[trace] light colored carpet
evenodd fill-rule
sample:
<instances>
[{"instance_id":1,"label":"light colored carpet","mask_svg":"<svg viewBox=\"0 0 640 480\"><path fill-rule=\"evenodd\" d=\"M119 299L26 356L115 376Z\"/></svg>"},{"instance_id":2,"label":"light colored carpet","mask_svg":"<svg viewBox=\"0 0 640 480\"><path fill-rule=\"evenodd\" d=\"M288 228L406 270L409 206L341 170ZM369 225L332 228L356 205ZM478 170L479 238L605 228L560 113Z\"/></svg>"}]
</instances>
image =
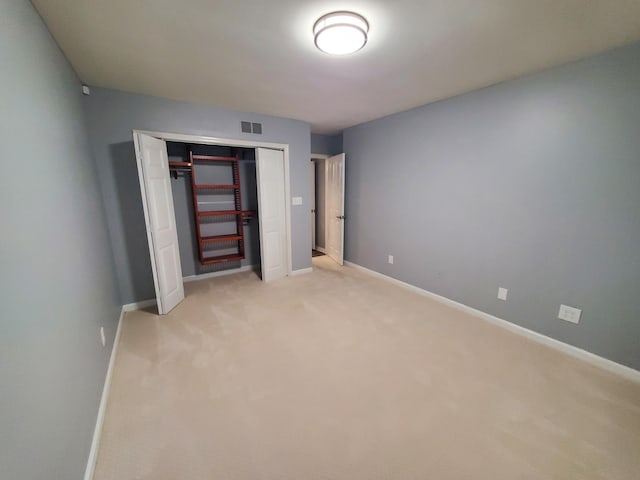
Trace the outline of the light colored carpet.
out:
<instances>
[{"instance_id":1,"label":"light colored carpet","mask_svg":"<svg viewBox=\"0 0 640 480\"><path fill-rule=\"evenodd\" d=\"M264 285L253 272L186 284L187 299L169 315L161 318L147 311L131 312L125 316L96 470L95 480L165 479L366 480L395 479L640 479L640 386L433 301L346 267L337 267L326 256L314 259L314 272Z\"/></svg>"}]
</instances>

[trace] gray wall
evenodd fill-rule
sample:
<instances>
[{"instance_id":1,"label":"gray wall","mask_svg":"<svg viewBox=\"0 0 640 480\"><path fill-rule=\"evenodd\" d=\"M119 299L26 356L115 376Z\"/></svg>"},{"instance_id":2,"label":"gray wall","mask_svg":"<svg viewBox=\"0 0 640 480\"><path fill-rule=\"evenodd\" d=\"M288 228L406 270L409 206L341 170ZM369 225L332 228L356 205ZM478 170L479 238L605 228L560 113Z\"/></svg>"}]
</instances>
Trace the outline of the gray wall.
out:
<instances>
[{"instance_id":1,"label":"gray wall","mask_svg":"<svg viewBox=\"0 0 640 480\"><path fill-rule=\"evenodd\" d=\"M228 111L210 107L93 87L91 96L84 97L92 152L97 166L107 215L109 230L114 252L117 275L122 302L127 303L149 299L155 296L132 138L132 130L136 129L207 136L290 144L290 162L291 196L303 196L303 206L291 206L293 270L308 268L311 264L310 244L311 238L309 201L310 187L310 129L308 123L282 118ZM264 135L245 134L240 132L240 120L262 122Z\"/></svg>"},{"instance_id":2,"label":"gray wall","mask_svg":"<svg viewBox=\"0 0 640 480\"><path fill-rule=\"evenodd\" d=\"M343 133L346 156L346 259L634 368L640 368L640 43L575 63L350 128ZM578 326L556 319L561 302L584 310ZM510 289L507 303L496 299L498 286ZM387 254L395 255L395 265L387 264Z\"/></svg>"},{"instance_id":3,"label":"gray wall","mask_svg":"<svg viewBox=\"0 0 640 480\"><path fill-rule=\"evenodd\" d=\"M2 225L0 260L0 439L0 477L7 480L58 479L80 479L84 474L120 307L103 208L85 131L79 82L30 3L25 0L3 0L0 4L0 92L0 157L4 168L0 180L0 202ZM106 349L100 344L99 326L105 326L108 341Z\"/></svg>"},{"instance_id":4,"label":"gray wall","mask_svg":"<svg viewBox=\"0 0 640 480\"><path fill-rule=\"evenodd\" d=\"M311 153L318 154L322 154L335 155L343 152L343 136L341 132L340 134L331 135L311 134Z\"/></svg>"}]
</instances>

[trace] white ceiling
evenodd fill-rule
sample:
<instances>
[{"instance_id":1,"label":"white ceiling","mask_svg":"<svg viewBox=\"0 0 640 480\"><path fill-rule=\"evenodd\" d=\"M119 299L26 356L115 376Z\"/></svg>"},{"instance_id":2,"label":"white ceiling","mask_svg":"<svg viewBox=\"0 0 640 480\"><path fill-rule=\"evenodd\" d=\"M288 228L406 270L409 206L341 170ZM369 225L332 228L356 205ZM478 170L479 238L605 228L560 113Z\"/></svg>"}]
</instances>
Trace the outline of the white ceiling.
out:
<instances>
[{"instance_id":1,"label":"white ceiling","mask_svg":"<svg viewBox=\"0 0 640 480\"><path fill-rule=\"evenodd\" d=\"M387 0L336 1L266 0L32 0L83 82L88 84L243 111L263 113L308 121L316 133L332 133L359 123L533 72L640 39L640 0ZM347 57L332 57L315 50L311 31L314 21L323 14L335 10L353 10L365 16L370 24L370 40L362 51Z\"/></svg>"}]
</instances>

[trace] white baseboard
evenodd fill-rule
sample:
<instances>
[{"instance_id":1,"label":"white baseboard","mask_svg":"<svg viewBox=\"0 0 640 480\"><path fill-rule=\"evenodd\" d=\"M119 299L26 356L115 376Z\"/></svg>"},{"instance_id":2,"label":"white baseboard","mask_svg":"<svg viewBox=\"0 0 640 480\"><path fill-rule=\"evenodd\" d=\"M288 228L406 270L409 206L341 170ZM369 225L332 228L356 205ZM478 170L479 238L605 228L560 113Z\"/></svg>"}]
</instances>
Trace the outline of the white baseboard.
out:
<instances>
[{"instance_id":1,"label":"white baseboard","mask_svg":"<svg viewBox=\"0 0 640 480\"><path fill-rule=\"evenodd\" d=\"M99 450L99 446L105 417L107 401L109 395L114 366L120 340L122 320L126 311L123 305L118 322L104 384L98 411L97 418L91 445L86 469L85 471L84 480L92 480L93 478Z\"/></svg>"},{"instance_id":2,"label":"white baseboard","mask_svg":"<svg viewBox=\"0 0 640 480\"><path fill-rule=\"evenodd\" d=\"M310 273L314 270L313 269L312 267L308 267L303 269L295 270L291 272L291 276L296 276L305 274Z\"/></svg>"},{"instance_id":3,"label":"white baseboard","mask_svg":"<svg viewBox=\"0 0 640 480\"><path fill-rule=\"evenodd\" d=\"M183 282L187 283L190 282L212 278L234 274L244 272L255 270L258 268L258 265L247 265L238 268L213 272L202 274L183 277Z\"/></svg>"},{"instance_id":4,"label":"white baseboard","mask_svg":"<svg viewBox=\"0 0 640 480\"><path fill-rule=\"evenodd\" d=\"M315 249L316 250L320 252L325 254L327 253L324 247L316 246Z\"/></svg>"},{"instance_id":5,"label":"white baseboard","mask_svg":"<svg viewBox=\"0 0 640 480\"><path fill-rule=\"evenodd\" d=\"M634 369L579 348L523 327L453 300L388 276L351 262L345 261L345 265L354 268L370 275L384 280L457 309L532 340L555 349L608 371L619 375L629 380L640 383L640 371Z\"/></svg>"},{"instance_id":6,"label":"white baseboard","mask_svg":"<svg viewBox=\"0 0 640 480\"><path fill-rule=\"evenodd\" d=\"M128 312L138 310L152 306L156 305L156 299L149 299L143 301L131 303L123 305L122 310L123 308L123 312Z\"/></svg>"}]
</instances>

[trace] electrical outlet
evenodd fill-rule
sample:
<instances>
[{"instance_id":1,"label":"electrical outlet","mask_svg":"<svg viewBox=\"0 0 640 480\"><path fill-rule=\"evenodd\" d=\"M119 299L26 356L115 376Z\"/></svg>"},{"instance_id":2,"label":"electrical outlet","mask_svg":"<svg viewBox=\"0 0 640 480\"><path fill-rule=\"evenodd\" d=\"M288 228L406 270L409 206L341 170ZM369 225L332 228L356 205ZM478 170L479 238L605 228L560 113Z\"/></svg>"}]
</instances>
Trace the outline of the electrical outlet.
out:
<instances>
[{"instance_id":1,"label":"electrical outlet","mask_svg":"<svg viewBox=\"0 0 640 480\"><path fill-rule=\"evenodd\" d=\"M394 263L394 259L393 255L389 255L388 258L388 262L389 264L393 264Z\"/></svg>"},{"instance_id":2,"label":"electrical outlet","mask_svg":"<svg viewBox=\"0 0 640 480\"><path fill-rule=\"evenodd\" d=\"M303 204L303 200L302 197L292 197L292 205L301 205Z\"/></svg>"},{"instance_id":3,"label":"electrical outlet","mask_svg":"<svg viewBox=\"0 0 640 480\"><path fill-rule=\"evenodd\" d=\"M581 316L581 310L576 308L561 304L559 311L558 318L572 323L578 324Z\"/></svg>"},{"instance_id":4,"label":"electrical outlet","mask_svg":"<svg viewBox=\"0 0 640 480\"><path fill-rule=\"evenodd\" d=\"M507 300L508 289L501 287L500 286L498 290L498 294L497 298L502 300L505 301Z\"/></svg>"},{"instance_id":5,"label":"electrical outlet","mask_svg":"<svg viewBox=\"0 0 640 480\"><path fill-rule=\"evenodd\" d=\"M100 330L101 342L103 347L107 346L106 345L106 339L104 329L104 327L101 327Z\"/></svg>"}]
</instances>

